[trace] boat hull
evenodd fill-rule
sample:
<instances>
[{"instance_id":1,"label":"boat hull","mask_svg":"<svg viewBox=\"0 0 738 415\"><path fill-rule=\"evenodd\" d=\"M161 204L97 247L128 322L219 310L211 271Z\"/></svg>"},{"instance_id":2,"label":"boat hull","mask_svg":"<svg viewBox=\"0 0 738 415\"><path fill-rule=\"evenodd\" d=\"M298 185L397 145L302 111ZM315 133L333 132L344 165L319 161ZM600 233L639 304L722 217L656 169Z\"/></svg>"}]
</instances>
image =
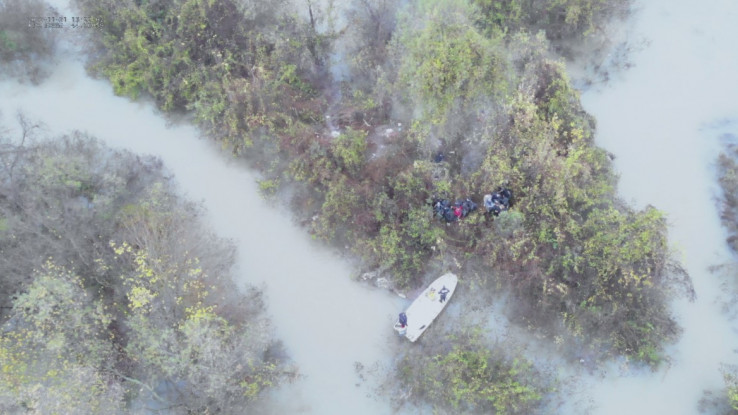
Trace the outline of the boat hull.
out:
<instances>
[{"instance_id":1,"label":"boat hull","mask_svg":"<svg viewBox=\"0 0 738 415\"><path fill-rule=\"evenodd\" d=\"M447 273L437 279L426 288L407 309L404 314L407 316L407 323L404 327L399 320L395 323L394 328L401 335L403 335L414 343L424 332L445 307L452 296L457 285L458 280L457 276L452 273Z\"/></svg>"}]
</instances>

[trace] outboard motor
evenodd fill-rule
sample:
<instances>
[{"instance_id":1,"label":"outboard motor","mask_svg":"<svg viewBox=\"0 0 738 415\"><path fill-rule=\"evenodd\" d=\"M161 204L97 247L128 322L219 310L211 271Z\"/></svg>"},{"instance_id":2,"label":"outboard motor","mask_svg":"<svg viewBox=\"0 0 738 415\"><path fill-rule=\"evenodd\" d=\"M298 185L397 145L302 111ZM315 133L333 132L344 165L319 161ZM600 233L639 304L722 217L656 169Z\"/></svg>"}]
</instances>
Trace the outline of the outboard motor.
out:
<instances>
[{"instance_id":1,"label":"outboard motor","mask_svg":"<svg viewBox=\"0 0 738 415\"><path fill-rule=\"evenodd\" d=\"M394 326L394 330L396 330L400 336L402 336L406 335L407 331L407 318L406 314L403 312L399 314L399 317L397 322L396 322Z\"/></svg>"}]
</instances>

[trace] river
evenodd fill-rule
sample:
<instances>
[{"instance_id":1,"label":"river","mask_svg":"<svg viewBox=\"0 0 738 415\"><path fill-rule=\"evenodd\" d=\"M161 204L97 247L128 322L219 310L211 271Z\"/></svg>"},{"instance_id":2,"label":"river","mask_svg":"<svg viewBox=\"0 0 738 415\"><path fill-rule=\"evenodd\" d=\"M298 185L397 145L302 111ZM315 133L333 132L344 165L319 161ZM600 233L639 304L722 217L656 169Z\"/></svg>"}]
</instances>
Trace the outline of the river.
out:
<instances>
[{"instance_id":1,"label":"river","mask_svg":"<svg viewBox=\"0 0 738 415\"><path fill-rule=\"evenodd\" d=\"M716 180L715 162L722 145L722 138L738 135L738 2L731 0L652 0L636 2L625 40L633 49L628 59L633 66L628 70L612 72L609 82L595 85L582 93L583 106L597 119L597 144L615 155L614 165L620 175L619 194L638 209L650 204L667 213L669 225L669 240L694 281L696 301L677 300L672 306L685 332L679 342L668 349L672 363L655 373L613 365L604 379L593 379L592 397L595 414L695 414L703 389L717 390L722 387L720 363L738 363L736 322L728 319L723 310L722 277L709 271L710 266L723 264L732 260L725 243L726 234L720 223L716 199L721 195Z\"/></svg>"},{"instance_id":2,"label":"river","mask_svg":"<svg viewBox=\"0 0 738 415\"><path fill-rule=\"evenodd\" d=\"M171 126L146 102L132 102L128 99L114 96L109 82L89 79L72 47L63 48L52 75L39 86L21 85L10 81L0 82L0 109L5 126L15 126L14 115L19 108L32 119L45 122L48 135L52 136L77 129L94 135L110 146L160 157L182 192L191 199L202 202L207 211L207 220L218 235L232 239L239 249L235 276L241 284L249 283L263 288L277 338L283 341L287 353L299 368L302 379L276 392L267 409L262 407L260 413L289 414L336 414L343 413L374 415L390 412L389 403L374 398L371 382L363 382L356 373L355 362L359 362L368 369L387 366L400 342L391 327L397 312L403 308L405 301L390 292L352 281L351 276L356 270L349 262L311 240L304 230L294 225L288 209L260 198L256 183L257 175L235 162L229 162L211 141L200 139L196 129L188 126Z\"/></svg>"},{"instance_id":3,"label":"river","mask_svg":"<svg viewBox=\"0 0 738 415\"><path fill-rule=\"evenodd\" d=\"M615 166L621 174L620 194L637 208L650 204L668 213L671 241L694 281L697 301L676 300L673 306L685 331L680 341L667 349L672 362L656 373L615 362L601 375L580 374L586 400L593 402L584 412L596 414L693 414L704 389L720 389L719 364L738 362L734 349L738 345L735 322L728 320L722 310L720 277L708 271L708 267L730 261L717 213L714 161L721 147L720 136L738 135L738 24L738 2L729 0L687 1L654 0L638 3L625 36L633 45L646 38L646 46L630 53L631 69L615 73L607 83L594 85L582 93L583 104L598 120L597 143L615 155ZM313 241L291 221L289 210L257 195L256 174L224 156L192 127L168 125L150 104L113 96L109 83L88 78L73 49L65 50L51 77L37 87L6 81L0 82L0 106L6 126L17 108L46 123L50 132L87 131L111 146L160 157L186 196L203 202L215 232L236 242L239 256L236 273L238 281L263 287L276 334L305 377L277 391L259 413L280 414L391 414L387 400L374 398L371 381L362 381L355 371L355 361L369 368L387 366L401 344L389 327L397 311L407 303L389 292L352 282L353 265Z\"/></svg>"}]
</instances>

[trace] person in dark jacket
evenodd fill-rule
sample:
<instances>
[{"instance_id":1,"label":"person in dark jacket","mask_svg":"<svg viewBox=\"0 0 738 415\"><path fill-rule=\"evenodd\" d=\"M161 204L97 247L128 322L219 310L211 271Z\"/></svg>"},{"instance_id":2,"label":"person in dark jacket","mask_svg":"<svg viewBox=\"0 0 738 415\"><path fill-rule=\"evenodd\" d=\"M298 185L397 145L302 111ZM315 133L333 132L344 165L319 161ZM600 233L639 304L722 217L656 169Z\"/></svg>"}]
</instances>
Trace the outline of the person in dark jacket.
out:
<instances>
[{"instance_id":1,"label":"person in dark jacket","mask_svg":"<svg viewBox=\"0 0 738 415\"><path fill-rule=\"evenodd\" d=\"M463 213L463 217L465 217L472 212L477 209L477 205L469 198L467 198L460 204L462 205Z\"/></svg>"},{"instance_id":2,"label":"person in dark jacket","mask_svg":"<svg viewBox=\"0 0 738 415\"><path fill-rule=\"evenodd\" d=\"M484 203L487 214L491 213L495 216L498 216L501 211L506 210L505 205L501 202L503 202L503 197L500 192L493 192L495 193L488 194L484 196Z\"/></svg>"},{"instance_id":3,"label":"person in dark jacket","mask_svg":"<svg viewBox=\"0 0 738 415\"><path fill-rule=\"evenodd\" d=\"M448 200L444 199L436 199L436 201L434 204L434 212L436 216L443 220L447 222L451 222L457 220L457 218L454 214L451 204Z\"/></svg>"},{"instance_id":4,"label":"person in dark jacket","mask_svg":"<svg viewBox=\"0 0 738 415\"><path fill-rule=\"evenodd\" d=\"M491 213L495 216L497 216L503 211L502 206L501 204L497 203L496 202L492 208Z\"/></svg>"},{"instance_id":5,"label":"person in dark jacket","mask_svg":"<svg viewBox=\"0 0 738 415\"><path fill-rule=\"evenodd\" d=\"M509 208L511 202L512 196L512 192L508 189L500 186L498 189L497 193L499 196L499 200L501 204L505 207L505 209Z\"/></svg>"},{"instance_id":6,"label":"person in dark jacket","mask_svg":"<svg viewBox=\"0 0 738 415\"><path fill-rule=\"evenodd\" d=\"M440 302L442 303L446 301L446 295L451 291L444 286L443 286L441 290L439 291L440 297Z\"/></svg>"}]
</instances>

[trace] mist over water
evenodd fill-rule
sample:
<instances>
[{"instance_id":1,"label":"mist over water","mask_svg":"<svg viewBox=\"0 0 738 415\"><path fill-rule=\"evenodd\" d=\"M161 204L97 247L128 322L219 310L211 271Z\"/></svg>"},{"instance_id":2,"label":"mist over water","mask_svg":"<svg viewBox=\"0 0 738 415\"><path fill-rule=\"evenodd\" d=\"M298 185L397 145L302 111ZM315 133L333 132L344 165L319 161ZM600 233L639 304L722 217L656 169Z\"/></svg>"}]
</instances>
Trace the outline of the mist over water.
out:
<instances>
[{"instance_id":1,"label":"mist over water","mask_svg":"<svg viewBox=\"0 0 738 415\"><path fill-rule=\"evenodd\" d=\"M667 351L673 360L657 373L624 370L614 363L602 381L594 380L593 398L596 414L695 414L703 389L719 390L724 386L719 371L720 363L738 363L736 322L728 319L722 309L721 276L709 271L708 267L729 262L732 258L725 243L726 234L720 223L716 198L720 196L714 164L723 144L720 138L738 134L738 24L738 2L725 0L699 1L673 1L657 0L637 2L628 41L647 40L646 47L632 53L629 60L635 66L619 73L607 83L584 92L582 98L585 109L597 118L597 144L616 155L615 166L620 175L619 194L637 209L650 204L665 212L669 223L669 240L693 280L697 298L693 304L683 299L674 302L673 307L684 330L681 340Z\"/></svg>"}]
</instances>

